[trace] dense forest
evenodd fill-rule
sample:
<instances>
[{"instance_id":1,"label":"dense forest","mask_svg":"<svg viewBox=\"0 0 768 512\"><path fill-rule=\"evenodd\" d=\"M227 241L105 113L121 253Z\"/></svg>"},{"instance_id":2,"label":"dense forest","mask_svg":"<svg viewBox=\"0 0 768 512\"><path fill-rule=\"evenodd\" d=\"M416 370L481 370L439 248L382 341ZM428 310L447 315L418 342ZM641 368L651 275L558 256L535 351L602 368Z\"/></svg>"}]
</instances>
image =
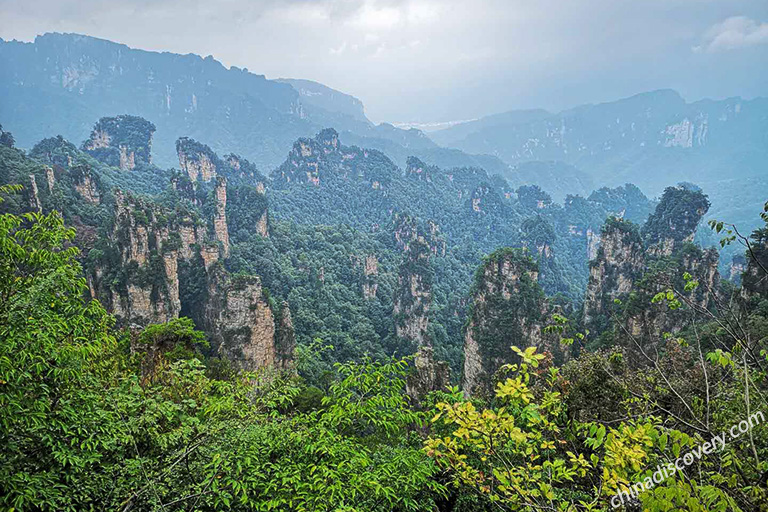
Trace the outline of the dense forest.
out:
<instances>
[{"instance_id":1,"label":"dense forest","mask_svg":"<svg viewBox=\"0 0 768 512\"><path fill-rule=\"evenodd\" d=\"M655 200L632 185L594 190L586 197L568 194L559 203L537 185L510 186L504 178L473 167L441 169L411 156L403 169L378 150L347 146L333 128L296 140L282 165L267 173L236 153L220 156L205 143L184 137L175 143L180 167L162 170L151 161L154 124L132 115L100 119L80 147L59 136L42 140L27 152L15 147L14 135L0 128L0 392L0 510L265 510L320 511L647 510L768 511L768 343L768 205L753 214L763 227L748 234L725 218L710 221L711 238L744 254L731 275L720 276L717 250L697 244L710 202L705 192L692 183L672 184Z\"/></svg>"}]
</instances>

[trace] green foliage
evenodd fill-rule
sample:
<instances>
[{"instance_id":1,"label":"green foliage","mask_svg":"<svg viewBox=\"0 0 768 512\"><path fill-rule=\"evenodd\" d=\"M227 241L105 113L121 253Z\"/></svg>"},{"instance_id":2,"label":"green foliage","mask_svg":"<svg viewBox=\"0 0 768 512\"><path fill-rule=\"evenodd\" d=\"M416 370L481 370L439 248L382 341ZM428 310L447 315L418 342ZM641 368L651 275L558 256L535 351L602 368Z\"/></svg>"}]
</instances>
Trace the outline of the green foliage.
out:
<instances>
[{"instance_id":1,"label":"green foliage","mask_svg":"<svg viewBox=\"0 0 768 512\"><path fill-rule=\"evenodd\" d=\"M666 188L656 209L649 217L643 228L643 236L647 244L652 245L667 239L671 239L678 242L684 240L694 233L699 222L710 207L710 203L705 194L690 187L679 186Z\"/></svg>"}]
</instances>

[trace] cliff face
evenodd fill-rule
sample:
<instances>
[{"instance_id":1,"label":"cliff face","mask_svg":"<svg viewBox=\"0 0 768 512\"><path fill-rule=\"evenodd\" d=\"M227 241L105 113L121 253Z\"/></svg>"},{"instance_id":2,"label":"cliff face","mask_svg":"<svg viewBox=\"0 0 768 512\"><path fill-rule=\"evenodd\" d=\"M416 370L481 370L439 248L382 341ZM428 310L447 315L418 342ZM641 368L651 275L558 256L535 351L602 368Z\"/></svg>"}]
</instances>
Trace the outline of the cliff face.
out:
<instances>
[{"instance_id":1,"label":"cliff face","mask_svg":"<svg viewBox=\"0 0 768 512\"><path fill-rule=\"evenodd\" d=\"M426 334L429 323L429 313L431 306L433 272L428 261L432 253L427 233L419 227L416 219L402 214L396 218L394 236L396 244L403 249L403 259L399 269L398 278L398 287L394 302L395 335L401 338L408 340L414 347L431 346L431 341Z\"/></svg>"},{"instance_id":2,"label":"cliff face","mask_svg":"<svg viewBox=\"0 0 768 512\"><path fill-rule=\"evenodd\" d=\"M433 271L430 264L430 258L438 253L437 248L442 240L439 236L439 228L433 221L422 225L415 219L406 215L399 215L395 217L394 244L403 251L403 257L398 274L398 285L394 300L393 313L396 336L407 341L415 350L412 371L407 381L407 393L417 401L428 392L445 388L450 382L448 364L442 361L436 361L433 354L432 340L428 333L430 311L432 304ZM366 272L376 269L369 256L366 260Z\"/></svg>"},{"instance_id":3,"label":"cliff face","mask_svg":"<svg viewBox=\"0 0 768 512\"><path fill-rule=\"evenodd\" d=\"M212 150L206 145L200 143L190 138L182 137L177 140L176 145L177 153L181 170L189 177L190 181L195 182L199 180L205 182L211 181L217 174L217 166L218 158Z\"/></svg>"},{"instance_id":4,"label":"cliff face","mask_svg":"<svg viewBox=\"0 0 768 512\"><path fill-rule=\"evenodd\" d=\"M277 322L276 344L276 366L282 369L287 370L291 369L296 342L295 330L289 305L287 301L283 301L279 311Z\"/></svg>"},{"instance_id":5,"label":"cliff face","mask_svg":"<svg viewBox=\"0 0 768 512\"><path fill-rule=\"evenodd\" d=\"M363 271L362 294L365 299L371 299L375 298L378 287L377 276L378 278L378 258L373 254L365 257L363 265Z\"/></svg>"},{"instance_id":6,"label":"cliff face","mask_svg":"<svg viewBox=\"0 0 768 512\"><path fill-rule=\"evenodd\" d=\"M249 370L276 366L277 356L275 337L276 332L274 314L262 291L260 279L254 276L232 278L220 266L214 265L208 270L208 299L205 322L212 341L212 346L217 353L242 369Z\"/></svg>"},{"instance_id":7,"label":"cliff face","mask_svg":"<svg viewBox=\"0 0 768 512\"><path fill-rule=\"evenodd\" d=\"M147 165L151 163L151 154L152 138L156 127L150 122L140 117L127 115L121 115L114 117L105 117L100 119L94 127L89 139L84 142L82 148L96 159L125 171L133 170L138 163Z\"/></svg>"},{"instance_id":8,"label":"cliff face","mask_svg":"<svg viewBox=\"0 0 768 512\"><path fill-rule=\"evenodd\" d=\"M387 195L393 176L399 175L398 168L380 152L372 150L366 150L351 146L343 146L339 140L338 134L332 127L321 131L313 138L301 138L295 142L285 162L272 174L273 185L279 188L287 188L293 184L303 184L313 187L323 187L329 182L337 182L342 179L347 182L364 183L380 195Z\"/></svg>"},{"instance_id":9,"label":"cliff face","mask_svg":"<svg viewBox=\"0 0 768 512\"><path fill-rule=\"evenodd\" d=\"M215 211L213 223L215 239L222 244L222 251L224 258L229 257L230 249L230 244L226 213L227 201L227 180L223 177L217 177L216 181L215 196Z\"/></svg>"},{"instance_id":10,"label":"cliff face","mask_svg":"<svg viewBox=\"0 0 768 512\"><path fill-rule=\"evenodd\" d=\"M595 332L607 326L609 312L615 299L621 299L632 290L634 281L640 278L645 270L645 250L638 229L633 223L613 217L608 220L601 231L599 247L596 251L596 256L589 264L590 273L584 305L584 325Z\"/></svg>"},{"instance_id":11,"label":"cliff face","mask_svg":"<svg viewBox=\"0 0 768 512\"><path fill-rule=\"evenodd\" d=\"M95 266L89 280L94 295L110 308L121 324L128 325L132 324L145 325L152 323L161 323L177 317L181 308L179 296L178 263L179 241L157 207L142 200L116 190L115 197L115 219L108 245L102 249L102 258Z\"/></svg>"},{"instance_id":12,"label":"cliff face","mask_svg":"<svg viewBox=\"0 0 768 512\"><path fill-rule=\"evenodd\" d=\"M746 269L741 276L742 288L742 296L747 299L754 297L768 297L768 273L765 272L768 267L768 227L754 232L752 239L752 253L747 252L747 256Z\"/></svg>"},{"instance_id":13,"label":"cliff face","mask_svg":"<svg viewBox=\"0 0 768 512\"><path fill-rule=\"evenodd\" d=\"M650 255L663 257L670 256L684 244L692 242L698 224L709 208L710 204L706 196L701 191L682 186L666 188L654 212L649 217L642 230L642 234Z\"/></svg>"},{"instance_id":14,"label":"cliff face","mask_svg":"<svg viewBox=\"0 0 768 512\"><path fill-rule=\"evenodd\" d=\"M538 283L538 267L523 249L502 249L491 254L477 272L472 294L472 304L464 334L464 357L463 390L470 395L483 395L491 392L494 384L494 375L502 365L515 361L516 356L511 349L512 344L521 348L545 345L545 337L542 332L542 325L548 313L544 295Z\"/></svg>"},{"instance_id":15,"label":"cliff face","mask_svg":"<svg viewBox=\"0 0 768 512\"><path fill-rule=\"evenodd\" d=\"M100 299L116 316L120 324L144 326L153 323L162 323L178 317L182 310L209 334L214 353L231 361L239 368L254 370L267 366L285 368L290 364L295 343L291 317L287 305L281 309L280 323L276 329L275 314L261 287L260 279L255 276L230 276L221 263L228 250L226 219L214 219L214 240L210 239L202 219L189 215L175 215L153 203L116 191L114 227L106 240L102 240L97 252L89 256L89 283L92 295ZM217 213L222 215L226 208L226 180L220 179L214 192Z\"/></svg>"},{"instance_id":16,"label":"cliff face","mask_svg":"<svg viewBox=\"0 0 768 512\"><path fill-rule=\"evenodd\" d=\"M450 378L450 369L447 362L435 360L432 346L422 346L416 353L413 360L413 371L408 377L406 383L406 390L409 395L417 400L424 396L431 391L440 390L444 390L451 385Z\"/></svg>"},{"instance_id":17,"label":"cliff face","mask_svg":"<svg viewBox=\"0 0 768 512\"><path fill-rule=\"evenodd\" d=\"M672 290L678 295L684 294L696 307L708 309L713 306L714 298L719 292L718 252L713 249L703 250L692 243L697 224L706 212L709 204L706 196L696 189L681 186L667 188L655 210L639 232L633 223L610 217L602 229L600 243L596 258L590 262L590 275L584 309L584 324L594 334L599 334L611 327L611 315L618 321L618 339L625 339L628 332L641 344L658 343L665 332L675 332L683 328L691 317L682 310L670 308L666 301L653 300L657 294ZM689 280L698 283L692 290L684 291Z\"/></svg>"},{"instance_id":18,"label":"cliff face","mask_svg":"<svg viewBox=\"0 0 768 512\"><path fill-rule=\"evenodd\" d=\"M87 166L79 166L71 169L71 174L73 179L75 191L87 202L95 205L100 204L101 200L100 184L97 176L94 175ZM49 184L53 183L54 179L50 179ZM52 171L50 176L53 177ZM52 190L52 185L48 185L50 186Z\"/></svg>"}]
</instances>

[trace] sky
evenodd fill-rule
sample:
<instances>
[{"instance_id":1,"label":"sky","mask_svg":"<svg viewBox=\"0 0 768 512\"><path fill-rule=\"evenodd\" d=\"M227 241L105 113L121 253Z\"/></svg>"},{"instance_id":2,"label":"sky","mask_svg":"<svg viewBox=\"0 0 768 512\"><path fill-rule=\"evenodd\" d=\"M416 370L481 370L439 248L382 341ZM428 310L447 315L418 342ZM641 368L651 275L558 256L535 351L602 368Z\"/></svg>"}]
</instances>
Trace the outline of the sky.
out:
<instances>
[{"instance_id":1,"label":"sky","mask_svg":"<svg viewBox=\"0 0 768 512\"><path fill-rule=\"evenodd\" d=\"M44 32L74 32L111 40L141 49L212 55L226 65L242 67L271 78L302 78L314 80L362 99L368 117L377 122L441 122L470 119L518 108L543 108L555 111L581 104L608 101L653 89L674 88L687 99L768 96L768 0L248 0L0 0L0 38L30 41Z\"/></svg>"}]
</instances>

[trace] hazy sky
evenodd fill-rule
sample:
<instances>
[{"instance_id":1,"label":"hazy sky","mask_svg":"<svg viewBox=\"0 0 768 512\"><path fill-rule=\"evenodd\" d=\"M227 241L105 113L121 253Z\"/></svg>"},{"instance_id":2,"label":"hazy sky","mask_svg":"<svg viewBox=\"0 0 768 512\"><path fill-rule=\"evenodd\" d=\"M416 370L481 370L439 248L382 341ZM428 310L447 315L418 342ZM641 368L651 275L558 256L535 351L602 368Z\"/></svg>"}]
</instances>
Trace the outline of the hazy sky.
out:
<instances>
[{"instance_id":1,"label":"hazy sky","mask_svg":"<svg viewBox=\"0 0 768 512\"><path fill-rule=\"evenodd\" d=\"M138 48L215 56L226 65L236 65L271 78L288 77L312 79L357 96L365 103L368 115L375 121L442 121L471 118L515 108L541 107L555 110L587 102L607 101L647 90L670 87L689 98L768 95L768 0L294 0L288 1L266 0L0 0L0 37L31 41L36 34L50 31L83 33L120 42Z\"/></svg>"}]
</instances>

